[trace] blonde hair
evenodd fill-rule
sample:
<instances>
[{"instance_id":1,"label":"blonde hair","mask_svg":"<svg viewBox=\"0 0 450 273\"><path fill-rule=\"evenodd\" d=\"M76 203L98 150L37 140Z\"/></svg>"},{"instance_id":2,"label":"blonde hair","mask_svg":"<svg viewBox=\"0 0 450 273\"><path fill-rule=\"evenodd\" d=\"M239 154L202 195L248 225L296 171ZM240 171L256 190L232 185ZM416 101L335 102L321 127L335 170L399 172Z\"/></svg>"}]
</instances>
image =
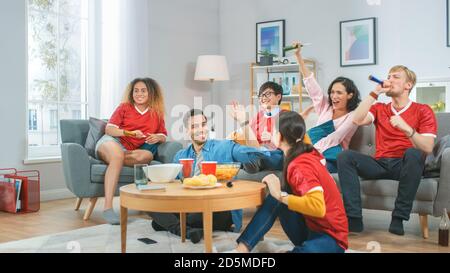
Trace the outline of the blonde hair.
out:
<instances>
[{"instance_id":1,"label":"blonde hair","mask_svg":"<svg viewBox=\"0 0 450 273\"><path fill-rule=\"evenodd\" d=\"M407 81L411 83L412 85L410 91L413 89L416 83L416 74L411 70L407 67L402 65L396 65L390 69L389 73L401 71L405 72L407 79Z\"/></svg>"},{"instance_id":2,"label":"blonde hair","mask_svg":"<svg viewBox=\"0 0 450 273\"><path fill-rule=\"evenodd\" d=\"M122 102L127 103L135 104L133 97L133 93L135 85L139 82L141 82L145 84L148 91L148 107L156 112L160 118L163 118L165 110L164 107L164 99L162 94L162 90L159 84L154 80L150 78L137 78L128 84L128 85L124 94Z\"/></svg>"}]
</instances>

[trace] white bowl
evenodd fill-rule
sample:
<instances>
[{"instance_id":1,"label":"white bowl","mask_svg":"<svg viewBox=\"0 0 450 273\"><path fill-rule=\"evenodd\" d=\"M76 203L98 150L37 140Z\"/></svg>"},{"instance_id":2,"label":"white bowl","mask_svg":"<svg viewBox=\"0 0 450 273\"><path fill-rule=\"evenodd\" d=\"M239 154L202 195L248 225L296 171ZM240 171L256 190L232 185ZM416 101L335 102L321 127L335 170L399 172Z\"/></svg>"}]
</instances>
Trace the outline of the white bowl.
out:
<instances>
[{"instance_id":1,"label":"white bowl","mask_svg":"<svg viewBox=\"0 0 450 273\"><path fill-rule=\"evenodd\" d=\"M163 164L153 165L147 166L144 170L148 179L152 182L159 183L163 183L170 182L174 181L177 176L180 172L183 166L182 164L178 164L172 163L174 164Z\"/></svg>"}]
</instances>

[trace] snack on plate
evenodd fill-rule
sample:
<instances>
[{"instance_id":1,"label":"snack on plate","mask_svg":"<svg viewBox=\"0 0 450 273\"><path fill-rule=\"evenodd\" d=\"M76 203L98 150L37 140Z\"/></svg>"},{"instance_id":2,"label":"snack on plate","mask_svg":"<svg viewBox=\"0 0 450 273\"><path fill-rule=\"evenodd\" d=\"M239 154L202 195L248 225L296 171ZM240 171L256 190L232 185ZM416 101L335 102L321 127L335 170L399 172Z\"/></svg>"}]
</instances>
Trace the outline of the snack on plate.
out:
<instances>
[{"instance_id":1,"label":"snack on plate","mask_svg":"<svg viewBox=\"0 0 450 273\"><path fill-rule=\"evenodd\" d=\"M200 174L199 176L195 176L191 178L185 178L183 182L185 185L192 186L215 186L217 182L217 178L213 175L208 175Z\"/></svg>"}]
</instances>

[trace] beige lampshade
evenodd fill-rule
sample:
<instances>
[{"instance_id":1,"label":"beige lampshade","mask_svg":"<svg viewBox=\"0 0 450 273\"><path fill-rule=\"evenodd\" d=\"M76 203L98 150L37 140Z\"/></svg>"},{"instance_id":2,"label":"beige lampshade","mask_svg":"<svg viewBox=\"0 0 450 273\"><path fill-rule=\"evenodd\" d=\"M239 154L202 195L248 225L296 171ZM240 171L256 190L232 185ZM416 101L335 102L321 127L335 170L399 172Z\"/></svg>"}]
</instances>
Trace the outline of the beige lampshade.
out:
<instances>
[{"instance_id":1,"label":"beige lampshade","mask_svg":"<svg viewBox=\"0 0 450 273\"><path fill-rule=\"evenodd\" d=\"M215 55L202 55L198 57L196 67L195 75L194 79L200 81L225 81L229 80L229 75L228 71L227 62L225 56Z\"/></svg>"}]
</instances>

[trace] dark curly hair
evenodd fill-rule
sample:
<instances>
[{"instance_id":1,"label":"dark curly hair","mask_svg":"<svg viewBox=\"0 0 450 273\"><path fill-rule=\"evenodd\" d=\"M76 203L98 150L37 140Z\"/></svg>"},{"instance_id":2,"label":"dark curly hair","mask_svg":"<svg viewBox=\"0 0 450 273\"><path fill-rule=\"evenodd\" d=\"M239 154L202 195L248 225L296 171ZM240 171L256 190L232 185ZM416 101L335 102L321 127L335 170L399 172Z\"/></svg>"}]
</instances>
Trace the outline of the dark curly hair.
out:
<instances>
[{"instance_id":1,"label":"dark curly hair","mask_svg":"<svg viewBox=\"0 0 450 273\"><path fill-rule=\"evenodd\" d=\"M352 98L351 99L347 101L347 109L349 112L355 110L361 101L360 97L360 93L358 89L352 80L348 78L344 77L338 77L329 85L328 92L328 101L330 106L332 105L331 96L330 96L332 88L335 83L341 83L345 88L347 93L349 94L353 94Z\"/></svg>"}]
</instances>

